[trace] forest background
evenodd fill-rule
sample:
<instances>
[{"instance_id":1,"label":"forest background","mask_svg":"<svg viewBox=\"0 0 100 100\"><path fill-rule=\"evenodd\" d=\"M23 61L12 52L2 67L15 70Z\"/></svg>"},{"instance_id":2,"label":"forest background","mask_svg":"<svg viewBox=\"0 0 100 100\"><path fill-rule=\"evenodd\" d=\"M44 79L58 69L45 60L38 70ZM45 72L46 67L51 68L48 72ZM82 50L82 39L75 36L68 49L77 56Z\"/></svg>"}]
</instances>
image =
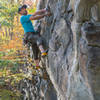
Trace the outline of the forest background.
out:
<instances>
[{"instance_id":1,"label":"forest background","mask_svg":"<svg viewBox=\"0 0 100 100\"><path fill-rule=\"evenodd\" d=\"M25 62L23 58L27 56L25 53L25 49L26 49L23 45L22 39L24 32L20 23L20 15L16 12L18 11L18 7L23 4L27 4L28 6L28 12L30 13L34 13L36 9L36 5L38 1L38 0L4 0L0 0L0 100L19 100L21 93L17 90L18 82L25 78L27 78L27 74L26 76L25 74L22 69L23 69L23 64L24 66ZM30 60L32 59L27 59Z\"/></svg>"}]
</instances>

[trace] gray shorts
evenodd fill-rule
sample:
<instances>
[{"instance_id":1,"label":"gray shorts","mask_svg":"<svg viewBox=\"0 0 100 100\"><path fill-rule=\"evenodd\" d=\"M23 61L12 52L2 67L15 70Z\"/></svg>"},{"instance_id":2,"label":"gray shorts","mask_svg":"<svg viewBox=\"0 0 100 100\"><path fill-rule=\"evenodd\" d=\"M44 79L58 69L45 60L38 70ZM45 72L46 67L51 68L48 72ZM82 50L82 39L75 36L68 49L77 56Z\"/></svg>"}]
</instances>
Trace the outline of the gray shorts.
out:
<instances>
[{"instance_id":1,"label":"gray shorts","mask_svg":"<svg viewBox=\"0 0 100 100\"><path fill-rule=\"evenodd\" d=\"M26 32L28 33L24 34L23 43L26 44L30 43L32 47L34 58L36 61L38 58L39 50L38 46L41 45L42 45L43 41L42 37L37 33L33 32Z\"/></svg>"},{"instance_id":2,"label":"gray shorts","mask_svg":"<svg viewBox=\"0 0 100 100\"><path fill-rule=\"evenodd\" d=\"M28 33L24 34L24 36L23 40L26 45L28 42L34 44L34 43L38 45L37 46L41 45L43 40L41 36L37 33L33 32L26 32Z\"/></svg>"}]
</instances>

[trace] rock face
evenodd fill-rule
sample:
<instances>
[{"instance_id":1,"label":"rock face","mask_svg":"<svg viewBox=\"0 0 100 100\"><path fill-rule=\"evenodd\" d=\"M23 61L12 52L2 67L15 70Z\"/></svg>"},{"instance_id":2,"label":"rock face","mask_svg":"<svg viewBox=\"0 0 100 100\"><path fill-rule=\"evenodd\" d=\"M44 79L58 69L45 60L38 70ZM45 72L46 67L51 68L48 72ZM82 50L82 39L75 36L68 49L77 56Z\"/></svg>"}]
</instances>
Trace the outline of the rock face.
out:
<instances>
[{"instance_id":1,"label":"rock face","mask_svg":"<svg viewBox=\"0 0 100 100\"><path fill-rule=\"evenodd\" d=\"M55 92L54 88L50 82L50 81L45 80L41 77L39 77L39 75L34 76L33 74L32 80L26 79L25 79L20 82L19 89L22 94L21 98L19 99L22 100L57 100L56 91Z\"/></svg>"},{"instance_id":2,"label":"rock face","mask_svg":"<svg viewBox=\"0 0 100 100\"><path fill-rule=\"evenodd\" d=\"M100 18L100 0L40 0L39 2L38 9L44 8L47 4L50 8L52 13L52 17L47 17L40 21L41 27L41 33L46 40L47 46L49 48L48 57L44 59L42 59L42 62L46 68L47 71L49 75L51 81L57 93L57 100L100 100L100 22L99 24Z\"/></svg>"},{"instance_id":3,"label":"rock face","mask_svg":"<svg viewBox=\"0 0 100 100\"><path fill-rule=\"evenodd\" d=\"M80 43L81 41L80 46L80 61L81 67L80 69L82 73L83 71L83 75L84 79L88 81L88 83L90 86L94 100L99 100L100 98L100 92L99 83L100 85L99 76L100 78L99 74L100 76L99 70L100 72L100 61L99 63L100 57L100 38L99 40L100 32L100 23L99 25L95 23L96 24L92 23L85 23L82 27L82 37ZM85 73L86 71L86 75Z\"/></svg>"}]
</instances>

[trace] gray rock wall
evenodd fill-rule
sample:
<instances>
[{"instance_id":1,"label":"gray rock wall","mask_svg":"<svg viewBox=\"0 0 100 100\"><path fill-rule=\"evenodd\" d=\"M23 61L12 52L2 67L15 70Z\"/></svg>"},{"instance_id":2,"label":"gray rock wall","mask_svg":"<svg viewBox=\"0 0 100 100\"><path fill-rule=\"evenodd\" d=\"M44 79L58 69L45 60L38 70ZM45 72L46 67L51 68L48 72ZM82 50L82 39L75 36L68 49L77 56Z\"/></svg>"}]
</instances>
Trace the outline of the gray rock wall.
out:
<instances>
[{"instance_id":1,"label":"gray rock wall","mask_svg":"<svg viewBox=\"0 0 100 100\"><path fill-rule=\"evenodd\" d=\"M40 21L41 27L41 32L42 36L46 39L47 47L48 49L49 47L48 57L44 59L42 59L42 63L44 67L45 66L48 73L51 81L57 93L58 100L100 100L100 72L99 74L100 68L100 22L99 24L100 18L100 0L40 0L41 3L39 4L38 8L43 8L47 5L49 5L52 13L52 17L47 17Z\"/></svg>"}]
</instances>

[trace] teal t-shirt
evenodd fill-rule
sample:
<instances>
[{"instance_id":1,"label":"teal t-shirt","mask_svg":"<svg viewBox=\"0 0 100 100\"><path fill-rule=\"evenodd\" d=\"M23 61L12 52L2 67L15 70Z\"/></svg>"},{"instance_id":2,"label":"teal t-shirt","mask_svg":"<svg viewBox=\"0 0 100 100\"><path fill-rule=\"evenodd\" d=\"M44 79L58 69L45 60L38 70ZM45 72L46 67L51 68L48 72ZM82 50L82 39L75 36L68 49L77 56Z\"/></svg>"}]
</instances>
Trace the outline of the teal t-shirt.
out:
<instances>
[{"instance_id":1,"label":"teal t-shirt","mask_svg":"<svg viewBox=\"0 0 100 100\"><path fill-rule=\"evenodd\" d=\"M34 28L30 19L30 17L33 15L23 15L22 17L21 15L20 21L22 25L22 26L24 29L24 33L29 32L35 32Z\"/></svg>"}]
</instances>

